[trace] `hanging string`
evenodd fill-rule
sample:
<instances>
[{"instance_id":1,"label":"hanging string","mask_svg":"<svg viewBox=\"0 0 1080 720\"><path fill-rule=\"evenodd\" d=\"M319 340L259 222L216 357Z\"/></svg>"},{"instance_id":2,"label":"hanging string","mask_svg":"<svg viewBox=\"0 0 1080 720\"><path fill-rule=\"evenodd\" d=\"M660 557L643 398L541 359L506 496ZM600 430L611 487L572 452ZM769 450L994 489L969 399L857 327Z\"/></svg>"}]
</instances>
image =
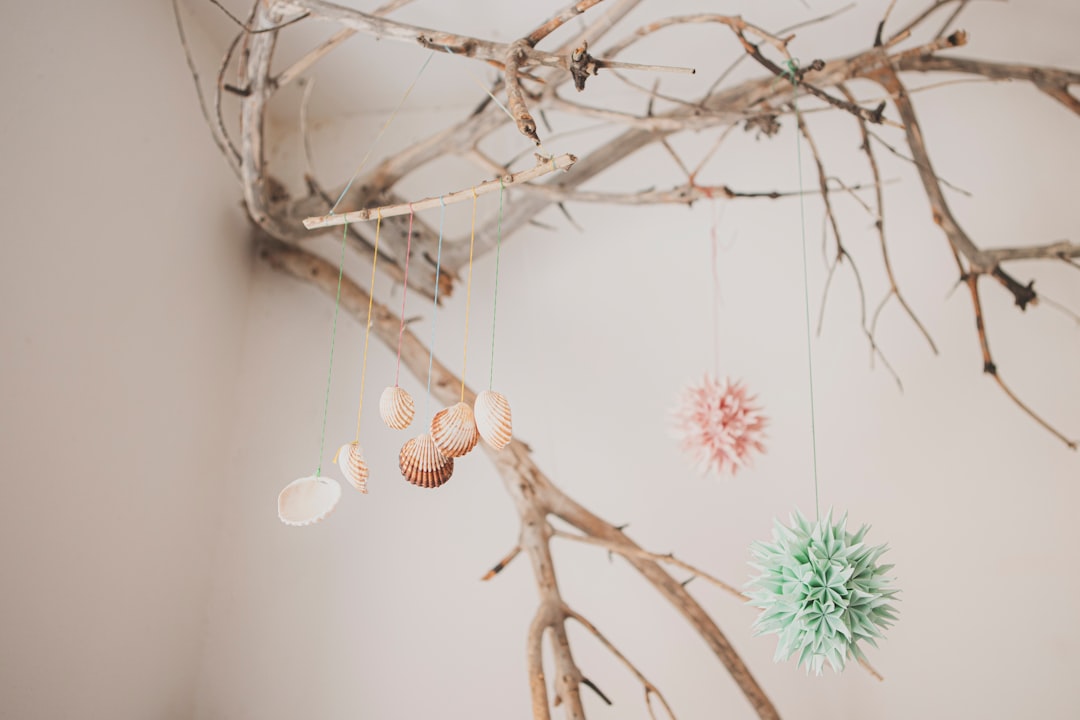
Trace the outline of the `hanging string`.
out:
<instances>
[{"instance_id":1,"label":"hanging string","mask_svg":"<svg viewBox=\"0 0 1080 720\"><path fill-rule=\"evenodd\" d=\"M413 231L414 211L410 202L409 207L410 210L407 237L407 249L404 267L404 280L401 316L397 352L397 365L395 377L395 388L399 385L401 355L402 342L405 323L405 314L408 283L409 262L411 251L411 242Z\"/></svg>"},{"instance_id":2,"label":"hanging string","mask_svg":"<svg viewBox=\"0 0 1080 720\"><path fill-rule=\"evenodd\" d=\"M461 377L461 392L460 401L464 403L465 383L467 360L468 341L469 329L469 315L471 299L471 283L473 267L473 254L476 224L477 198L475 188L473 188L473 199L468 271L466 308L464 338L463 363Z\"/></svg>"},{"instance_id":3,"label":"hanging string","mask_svg":"<svg viewBox=\"0 0 1080 720\"><path fill-rule=\"evenodd\" d=\"M496 330L497 304L499 281L499 273L501 249L502 220L503 216L503 202L505 186L500 179L500 189L497 230L495 276L493 299L492 332L489 378L489 390L493 390L493 381L495 348Z\"/></svg>"},{"instance_id":4,"label":"hanging string","mask_svg":"<svg viewBox=\"0 0 1080 720\"><path fill-rule=\"evenodd\" d=\"M710 228L711 248L712 294L714 369L716 379L720 377L719 305L719 280L718 257L718 221L716 207L716 200L712 198L711 212L712 220Z\"/></svg>"},{"instance_id":5,"label":"hanging string","mask_svg":"<svg viewBox=\"0 0 1080 720\"><path fill-rule=\"evenodd\" d=\"M797 105L798 77L798 65L796 60L788 60L785 64L786 69L784 73L791 80L793 88L792 103L797 120L796 135L800 214L802 241L802 259L806 339L809 383L810 418L815 506L816 517L820 520L820 506L816 440L816 414L815 410L812 353L810 307L808 284L805 208L802 175L801 150L801 126L802 120Z\"/></svg>"},{"instance_id":6,"label":"hanging string","mask_svg":"<svg viewBox=\"0 0 1080 720\"><path fill-rule=\"evenodd\" d=\"M435 276L435 286L432 319L431 341L429 345L429 363L425 401L424 417L428 417L429 405L431 393L431 381L433 365L433 353L435 345L436 329L436 322L438 315L438 296L440 280L441 256L445 215L446 208L443 196L440 196L441 211L440 211L439 234L437 254L437 262Z\"/></svg>"},{"instance_id":7,"label":"hanging string","mask_svg":"<svg viewBox=\"0 0 1080 720\"><path fill-rule=\"evenodd\" d=\"M368 348L370 335L376 267L377 263L382 216L380 211L377 218L374 247L374 254L372 266L371 281L369 287L369 303L365 328L365 336L362 361L361 384L355 441L359 443L366 374L366 367L368 355Z\"/></svg>"},{"instance_id":8,"label":"hanging string","mask_svg":"<svg viewBox=\"0 0 1080 720\"><path fill-rule=\"evenodd\" d=\"M383 125L372 144L368 149L363 158L328 214L333 214L370 158L375 148L386 131L393 121L422 76L436 51L431 51L397 105Z\"/></svg>"},{"instance_id":9,"label":"hanging string","mask_svg":"<svg viewBox=\"0 0 1080 720\"><path fill-rule=\"evenodd\" d=\"M325 447L325 440L332 375L333 360L336 338L336 327L339 310L346 242L348 235L348 224L347 221L344 225L341 254L339 265L339 274L333 315L329 364L326 394L324 402L324 413L322 423L317 469L315 473L316 478L321 477L321 470L323 454Z\"/></svg>"}]
</instances>

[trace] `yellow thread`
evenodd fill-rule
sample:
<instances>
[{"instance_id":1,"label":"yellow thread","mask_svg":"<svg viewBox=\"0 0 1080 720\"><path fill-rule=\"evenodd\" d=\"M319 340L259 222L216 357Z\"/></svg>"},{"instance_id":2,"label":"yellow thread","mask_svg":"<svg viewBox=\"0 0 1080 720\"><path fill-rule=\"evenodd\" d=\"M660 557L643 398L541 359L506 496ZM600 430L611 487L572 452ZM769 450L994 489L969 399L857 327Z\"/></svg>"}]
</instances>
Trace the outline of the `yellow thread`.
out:
<instances>
[{"instance_id":1,"label":"yellow thread","mask_svg":"<svg viewBox=\"0 0 1080 720\"><path fill-rule=\"evenodd\" d=\"M371 282L369 286L369 300L362 364L361 385L355 442L359 442L366 373L366 366L368 354L368 347L371 325L371 319L373 303L374 288L381 224L381 208L378 212L374 246L374 254L372 267Z\"/></svg>"},{"instance_id":2,"label":"yellow thread","mask_svg":"<svg viewBox=\"0 0 1080 720\"><path fill-rule=\"evenodd\" d=\"M469 260L467 282L467 292L465 326L465 335L463 355L463 364L461 378L461 392L460 401L464 403L465 382L467 362L468 337L469 329L469 314L471 298L471 282L473 266L473 254L476 224L477 196L476 189L472 187L473 201L470 237L470 245Z\"/></svg>"}]
</instances>

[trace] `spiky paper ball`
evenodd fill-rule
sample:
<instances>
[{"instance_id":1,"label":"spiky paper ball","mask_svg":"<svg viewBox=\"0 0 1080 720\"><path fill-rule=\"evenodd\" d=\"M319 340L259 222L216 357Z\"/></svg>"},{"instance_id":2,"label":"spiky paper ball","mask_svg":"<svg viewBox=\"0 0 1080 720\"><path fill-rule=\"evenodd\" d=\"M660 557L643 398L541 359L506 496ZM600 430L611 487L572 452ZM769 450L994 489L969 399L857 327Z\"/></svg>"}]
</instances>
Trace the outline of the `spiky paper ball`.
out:
<instances>
[{"instance_id":1,"label":"spiky paper ball","mask_svg":"<svg viewBox=\"0 0 1080 720\"><path fill-rule=\"evenodd\" d=\"M871 546L863 541L869 527L864 525L854 534L846 532L846 514L833 524L831 511L821 520L811 523L796 511L788 528L776 520L772 543L756 542L750 547L754 560L751 565L762 573L751 580L750 603L764 610L754 624L757 634L776 633L779 637L774 660L786 660L797 654L797 666L804 664L820 675L826 660L836 672L842 671L848 657L866 659L858 643L864 640L876 647L875 638L883 637L880 629L888 628L896 618L895 609L889 602L898 591L889 587L890 580L884 576L893 566L876 562L887 549L887 545Z\"/></svg>"},{"instance_id":2,"label":"spiky paper ball","mask_svg":"<svg viewBox=\"0 0 1080 720\"><path fill-rule=\"evenodd\" d=\"M767 419L741 383L724 378L719 380L711 373L706 373L702 381L685 387L679 399L679 403L672 413L672 429L683 451L689 455L697 468L704 474L713 471L721 475L728 467L734 475L739 468L749 463L752 451L764 452L763 438Z\"/></svg>"}]
</instances>

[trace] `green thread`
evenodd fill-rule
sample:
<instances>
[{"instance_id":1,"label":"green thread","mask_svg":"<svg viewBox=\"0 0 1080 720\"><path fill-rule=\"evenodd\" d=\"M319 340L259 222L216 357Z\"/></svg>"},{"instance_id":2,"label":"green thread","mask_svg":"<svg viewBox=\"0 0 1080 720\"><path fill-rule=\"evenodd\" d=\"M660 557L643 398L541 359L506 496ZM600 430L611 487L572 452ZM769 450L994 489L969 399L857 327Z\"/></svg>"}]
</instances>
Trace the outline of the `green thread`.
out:
<instances>
[{"instance_id":1,"label":"green thread","mask_svg":"<svg viewBox=\"0 0 1080 720\"><path fill-rule=\"evenodd\" d=\"M321 474L322 460L325 447L326 428L328 415L328 409L331 387L333 361L336 338L336 327L340 301L346 245L348 233L348 220L344 225L339 272L333 317L327 386L324 404L324 413L320 437L320 445L317 469L314 477L318 478Z\"/></svg>"},{"instance_id":2,"label":"green thread","mask_svg":"<svg viewBox=\"0 0 1080 720\"><path fill-rule=\"evenodd\" d=\"M804 197L801 163L801 117L797 105L797 90L798 86L797 73L797 61L788 59L783 75L791 80L793 88L792 104L795 112L797 124L796 137L802 248L802 263L804 286L804 302L807 354L809 382L810 417L815 505L816 519L820 519L820 507L816 441L816 414L815 410L810 316L808 282Z\"/></svg>"},{"instance_id":3,"label":"green thread","mask_svg":"<svg viewBox=\"0 0 1080 720\"><path fill-rule=\"evenodd\" d=\"M503 198L505 186L501 178L500 180L500 189L497 231L496 260L493 305L492 334L490 360L489 383L489 390L493 390L493 381L495 348L496 330L497 303L499 282L499 273L501 249L501 240L503 212Z\"/></svg>"},{"instance_id":4,"label":"green thread","mask_svg":"<svg viewBox=\"0 0 1080 720\"><path fill-rule=\"evenodd\" d=\"M441 206L437 255L437 262L435 276L435 290L434 294L431 336L431 341L429 347L429 362L425 400L424 417L428 416L431 391L431 381L433 366L433 356L436 334L436 324L438 313L438 300L441 264L441 255L446 207L444 197L440 195L440 206Z\"/></svg>"}]
</instances>

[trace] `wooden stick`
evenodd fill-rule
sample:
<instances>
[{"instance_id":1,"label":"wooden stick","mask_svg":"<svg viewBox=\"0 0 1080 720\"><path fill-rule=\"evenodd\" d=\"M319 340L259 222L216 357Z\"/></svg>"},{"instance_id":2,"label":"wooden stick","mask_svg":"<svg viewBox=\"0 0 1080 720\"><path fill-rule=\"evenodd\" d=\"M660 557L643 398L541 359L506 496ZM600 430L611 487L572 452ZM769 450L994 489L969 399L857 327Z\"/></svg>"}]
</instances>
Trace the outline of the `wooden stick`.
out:
<instances>
[{"instance_id":1,"label":"wooden stick","mask_svg":"<svg viewBox=\"0 0 1080 720\"><path fill-rule=\"evenodd\" d=\"M341 225L354 222L369 221L379 217L386 218L459 202L506 187L527 182L557 170L568 170L577 160L576 156L569 154L564 154L548 159L539 158L538 164L533 168L504 176L500 179L491 180L471 188L454 192L443 196L427 198L416 202L391 205L361 210L338 215L334 214L307 218L303 220L303 226L309 230Z\"/></svg>"}]
</instances>

